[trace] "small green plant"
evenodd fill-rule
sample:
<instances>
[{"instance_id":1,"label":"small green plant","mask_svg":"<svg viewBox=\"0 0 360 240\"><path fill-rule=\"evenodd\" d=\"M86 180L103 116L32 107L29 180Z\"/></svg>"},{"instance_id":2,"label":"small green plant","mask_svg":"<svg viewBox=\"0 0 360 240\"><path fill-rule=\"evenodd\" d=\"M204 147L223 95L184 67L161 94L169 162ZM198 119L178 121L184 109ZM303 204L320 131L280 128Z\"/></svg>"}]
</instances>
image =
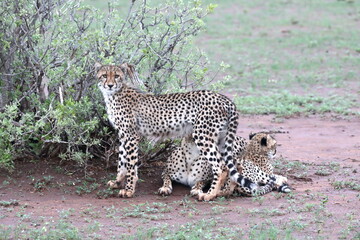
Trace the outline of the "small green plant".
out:
<instances>
[{"instance_id":1,"label":"small green plant","mask_svg":"<svg viewBox=\"0 0 360 240\"><path fill-rule=\"evenodd\" d=\"M54 177L49 175L50 176L44 176L40 179L34 180L36 179L32 178L32 184L34 187L35 191L42 191L48 187L51 186L52 182L52 179L54 179Z\"/></svg>"},{"instance_id":2,"label":"small green plant","mask_svg":"<svg viewBox=\"0 0 360 240\"><path fill-rule=\"evenodd\" d=\"M119 209L117 208L113 205L110 207L106 207L104 208L106 212L106 217L109 218L115 218L117 213L119 212Z\"/></svg>"},{"instance_id":3,"label":"small green plant","mask_svg":"<svg viewBox=\"0 0 360 240\"><path fill-rule=\"evenodd\" d=\"M262 223L262 224L251 227L249 234L249 239L264 240L275 240L280 238L281 229L277 228L274 224L270 223Z\"/></svg>"},{"instance_id":4,"label":"small green plant","mask_svg":"<svg viewBox=\"0 0 360 240\"><path fill-rule=\"evenodd\" d=\"M265 197L263 196L254 196L252 199L253 202L255 203L255 202L259 204L260 205L262 205L265 199Z\"/></svg>"},{"instance_id":5,"label":"small green plant","mask_svg":"<svg viewBox=\"0 0 360 240\"><path fill-rule=\"evenodd\" d=\"M11 200L7 201L0 201L0 206L5 207L14 206L18 206L19 204L18 200Z\"/></svg>"},{"instance_id":6,"label":"small green plant","mask_svg":"<svg viewBox=\"0 0 360 240\"><path fill-rule=\"evenodd\" d=\"M85 181L82 181L81 185L76 186L75 189L75 193L79 195L87 194L91 193L100 187L100 184L95 182L91 183L88 182L84 180Z\"/></svg>"},{"instance_id":7,"label":"small green plant","mask_svg":"<svg viewBox=\"0 0 360 240\"><path fill-rule=\"evenodd\" d=\"M89 234L95 233L99 231L100 230L102 226L99 222L95 221L91 222L93 223L87 224L86 230L85 231ZM91 236L94 237L94 236L95 235ZM95 239L97 239L96 237Z\"/></svg>"},{"instance_id":8,"label":"small green plant","mask_svg":"<svg viewBox=\"0 0 360 240\"><path fill-rule=\"evenodd\" d=\"M2 183L3 186L7 186L10 185L10 181L8 180L4 180Z\"/></svg>"},{"instance_id":9,"label":"small green plant","mask_svg":"<svg viewBox=\"0 0 360 240\"><path fill-rule=\"evenodd\" d=\"M343 189L345 188L357 191L360 191L360 184L354 181L335 181L331 183L334 187L336 189Z\"/></svg>"},{"instance_id":10,"label":"small green plant","mask_svg":"<svg viewBox=\"0 0 360 240\"><path fill-rule=\"evenodd\" d=\"M89 204L87 208L82 211L81 212L81 213L83 216L87 216L93 218L100 218L100 213L97 211Z\"/></svg>"},{"instance_id":11,"label":"small green plant","mask_svg":"<svg viewBox=\"0 0 360 240\"><path fill-rule=\"evenodd\" d=\"M303 162L297 160L293 161L280 157L281 158L276 158L273 165L275 170L281 172L291 173L298 172L303 175L306 174L307 169L308 169L307 165Z\"/></svg>"},{"instance_id":12,"label":"small green plant","mask_svg":"<svg viewBox=\"0 0 360 240\"><path fill-rule=\"evenodd\" d=\"M320 167L315 173L316 175L323 176L328 176L333 174L333 172L328 169L324 167Z\"/></svg>"},{"instance_id":13,"label":"small green plant","mask_svg":"<svg viewBox=\"0 0 360 240\"><path fill-rule=\"evenodd\" d=\"M211 213L209 214L214 215L219 215L226 212L230 211L232 210L226 207L220 206L215 206L211 208Z\"/></svg>"},{"instance_id":14,"label":"small green plant","mask_svg":"<svg viewBox=\"0 0 360 240\"><path fill-rule=\"evenodd\" d=\"M117 195L118 191L119 190L113 189L105 188L107 189L100 189L96 194L96 196L100 199L106 199L110 197L115 197Z\"/></svg>"},{"instance_id":15,"label":"small green plant","mask_svg":"<svg viewBox=\"0 0 360 240\"><path fill-rule=\"evenodd\" d=\"M141 218L155 220L163 219L164 217L163 213L169 213L171 210L170 206L166 205L168 204L154 202L150 204L150 203L147 202L145 203L135 205L131 205L131 208L125 208L123 209L124 215L122 215L126 217Z\"/></svg>"},{"instance_id":16,"label":"small green plant","mask_svg":"<svg viewBox=\"0 0 360 240\"><path fill-rule=\"evenodd\" d=\"M282 216L287 214L287 212L281 210L276 208L272 209L260 209L254 208L256 209L251 209L249 210L249 214L253 216L259 215L263 217L276 216Z\"/></svg>"},{"instance_id":17,"label":"small green plant","mask_svg":"<svg viewBox=\"0 0 360 240\"><path fill-rule=\"evenodd\" d=\"M306 203L305 203L303 212L304 211L306 212L310 212L318 205L314 203Z\"/></svg>"},{"instance_id":18,"label":"small green plant","mask_svg":"<svg viewBox=\"0 0 360 240\"><path fill-rule=\"evenodd\" d=\"M295 219L289 222L289 226L293 229L297 230L301 230L300 231L304 229L308 226L308 224L304 223L302 219L301 220L301 216L299 220L299 218L297 219Z\"/></svg>"},{"instance_id":19,"label":"small green plant","mask_svg":"<svg viewBox=\"0 0 360 240\"><path fill-rule=\"evenodd\" d=\"M74 216L75 210L76 209L70 208L66 210L63 210L59 211L59 214L60 218L65 219L69 219L70 216Z\"/></svg>"}]
</instances>

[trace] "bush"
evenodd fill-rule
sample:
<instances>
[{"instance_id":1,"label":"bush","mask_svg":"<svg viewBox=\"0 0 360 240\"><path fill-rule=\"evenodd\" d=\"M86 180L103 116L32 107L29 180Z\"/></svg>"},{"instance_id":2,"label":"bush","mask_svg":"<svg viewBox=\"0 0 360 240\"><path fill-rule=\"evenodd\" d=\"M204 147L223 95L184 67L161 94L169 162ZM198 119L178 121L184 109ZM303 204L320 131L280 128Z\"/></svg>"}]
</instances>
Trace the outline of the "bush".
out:
<instances>
[{"instance_id":1,"label":"bush","mask_svg":"<svg viewBox=\"0 0 360 240\"><path fill-rule=\"evenodd\" d=\"M0 168L13 169L13 159L25 155L36 157L59 155L63 160L73 160L81 166L86 166L88 160L96 156L108 160L109 156L113 155L114 135L106 117L101 96L94 83L94 65L96 61L114 64L129 62L135 65L148 90L154 93L194 88L207 82L209 73L207 66L208 62L203 53L194 47L192 40L204 27L203 18L216 7L212 5L202 8L199 1L190 1L186 3L180 0L168 1L162 6L151 7L146 1L129 1L130 6L125 18L122 17L121 8L115 1L109 3L109 9L105 12L72 1L60 0L36 0L31 1L19 0L5 0L1 2L0 43L0 65L1 71L0 86L1 90L0 95Z\"/></svg>"},{"instance_id":2,"label":"bush","mask_svg":"<svg viewBox=\"0 0 360 240\"><path fill-rule=\"evenodd\" d=\"M39 149L40 147L37 143L36 138L39 130L44 123L36 121L36 116L30 112L26 113L20 113L19 108L17 104L10 104L6 106L4 111L0 113L0 168L4 168L11 171L14 169L13 161L15 157L20 156L34 156L36 149Z\"/></svg>"}]
</instances>

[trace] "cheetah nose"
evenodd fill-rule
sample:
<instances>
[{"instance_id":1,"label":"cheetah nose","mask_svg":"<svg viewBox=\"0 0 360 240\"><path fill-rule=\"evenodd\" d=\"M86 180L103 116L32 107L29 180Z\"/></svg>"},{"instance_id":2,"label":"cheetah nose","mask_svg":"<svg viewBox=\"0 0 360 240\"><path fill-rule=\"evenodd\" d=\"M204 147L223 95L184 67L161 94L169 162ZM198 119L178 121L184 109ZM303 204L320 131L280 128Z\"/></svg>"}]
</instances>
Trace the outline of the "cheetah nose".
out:
<instances>
[{"instance_id":1,"label":"cheetah nose","mask_svg":"<svg viewBox=\"0 0 360 240\"><path fill-rule=\"evenodd\" d=\"M110 90L114 85L112 84L110 84L108 86Z\"/></svg>"}]
</instances>

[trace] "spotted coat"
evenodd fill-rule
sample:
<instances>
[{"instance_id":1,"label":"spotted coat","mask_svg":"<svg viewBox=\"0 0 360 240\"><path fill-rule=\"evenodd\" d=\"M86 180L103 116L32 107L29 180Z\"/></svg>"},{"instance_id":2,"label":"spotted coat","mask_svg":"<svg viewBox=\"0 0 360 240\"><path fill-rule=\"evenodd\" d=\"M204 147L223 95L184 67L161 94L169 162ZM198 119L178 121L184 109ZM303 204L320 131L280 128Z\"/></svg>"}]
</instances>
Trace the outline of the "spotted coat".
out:
<instances>
[{"instance_id":1,"label":"spotted coat","mask_svg":"<svg viewBox=\"0 0 360 240\"><path fill-rule=\"evenodd\" d=\"M218 196L228 196L236 191L242 194L250 196L261 195L268 193L275 187L280 191L289 193L290 189L286 184L287 179L282 176L273 174L273 167L270 161L276 153L276 141L271 135L261 132L250 136L250 140L249 144L243 137L236 136L233 146L233 155L236 162L237 170L245 177L254 182L263 185L255 191L251 191L249 188L233 184L228 178L225 181L221 180L222 183L225 182ZM168 195L172 193L172 181L176 181L191 187L191 195L196 195L201 194L204 187L212 178L211 168L205 159L199 156L199 152L191 138L183 138L180 146L172 152L168 160L162 175L163 181L163 185L159 190L159 194Z\"/></svg>"},{"instance_id":2,"label":"spotted coat","mask_svg":"<svg viewBox=\"0 0 360 240\"><path fill-rule=\"evenodd\" d=\"M135 71L132 65L125 63L121 65L109 65L97 66L97 77L99 81L98 85L104 97L109 120L118 132L120 142L118 172L116 179L108 182L109 187L118 188L121 182L125 180L125 189L121 189L119 193L120 197L132 197L135 192L135 187L138 179L137 168L139 144L141 136L156 138L182 137L190 134L201 155L211 167L213 178L209 191L203 194L199 194L199 200L210 200L216 197L220 190L220 178L224 178L224 163L229 167L232 181L236 182L236 185L243 186L255 191L258 186L238 173L232 158L232 147L238 122L238 117L234 103L223 95L209 91L195 91L191 92L160 95L154 95L141 92L125 83L126 78L134 79Z\"/></svg>"}]
</instances>

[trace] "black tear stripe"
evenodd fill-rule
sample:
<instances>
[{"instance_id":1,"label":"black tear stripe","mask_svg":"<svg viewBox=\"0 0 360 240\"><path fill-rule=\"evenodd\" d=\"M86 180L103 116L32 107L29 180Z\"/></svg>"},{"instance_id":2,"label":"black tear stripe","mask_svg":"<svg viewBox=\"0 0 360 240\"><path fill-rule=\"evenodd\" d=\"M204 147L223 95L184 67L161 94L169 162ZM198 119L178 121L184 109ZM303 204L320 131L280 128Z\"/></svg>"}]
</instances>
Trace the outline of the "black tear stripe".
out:
<instances>
[{"instance_id":1,"label":"black tear stripe","mask_svg":"<svg viewBox=\"0 0 360 240\"><path fill-rule=\"evenodd\" d=\"M261 145L263 146L267 146L267 140L264 136L261 140Z\"/></svg>"}]
</instances>

